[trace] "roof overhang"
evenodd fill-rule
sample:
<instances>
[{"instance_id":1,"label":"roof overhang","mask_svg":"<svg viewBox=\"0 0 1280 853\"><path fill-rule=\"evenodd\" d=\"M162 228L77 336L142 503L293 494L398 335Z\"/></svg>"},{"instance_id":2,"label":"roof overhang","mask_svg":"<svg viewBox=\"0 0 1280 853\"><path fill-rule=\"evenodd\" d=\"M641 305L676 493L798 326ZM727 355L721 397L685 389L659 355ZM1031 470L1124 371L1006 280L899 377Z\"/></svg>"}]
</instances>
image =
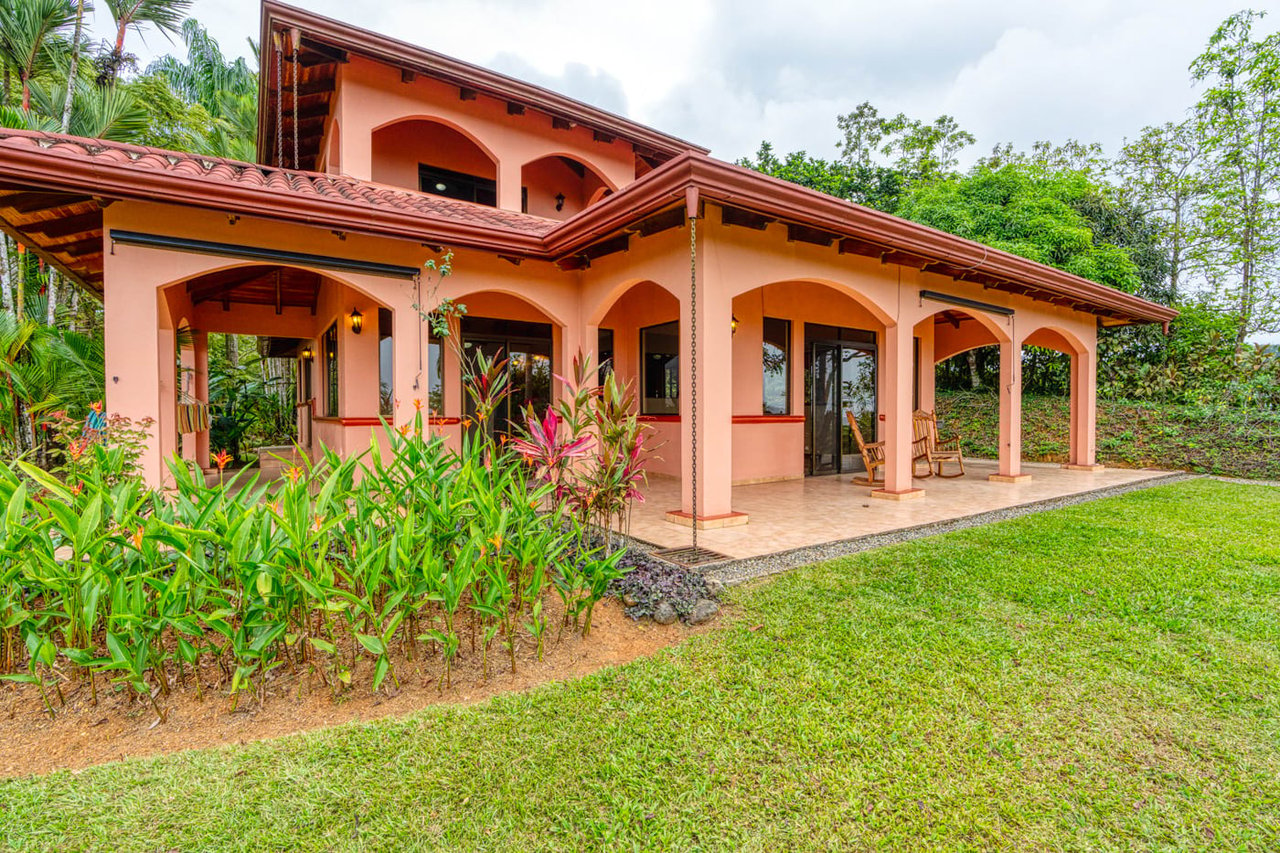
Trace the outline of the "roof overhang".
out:
<instances>
[{"instance_id":1,"label":"roof overhang","mask_svg":"<svg viewBox=\"0 0 1280 853\"><path fill-rule=\"evenodd\" d=\"M258 160L275 166L275 102L273 88L276 82L273 44L281 36L290 55L293 47L290 33L297 31L302 69L300 84L309 94L299 96L300 110L315 113L308 117L300 116L299 125L322 120L322 105L329 102L319 94L339 65L347 61L348 55L358 55L396 68L406 73L436 79L480 95L487 95L524 110L533 110L564 122L584 126L600 134L630 142L638 154L656 163L668 160L686 151L709 153L705 148L561 94L449 56L273 0L262 2L260 39L263 72L259 76ZM284 123L292 123L292 96L287 83L280 99L288 103L279 109ZM303 167L314 168L318 151L299 151ZM308 133L304 137L319 145L319 137ZM291 129L284 136L292 140Z\"/></svg>"},{"instance_id":2,"label":"roof overhang","mask_svg":"<svg viewBox=\"0 0 1280 853\"><path fill-rule=\"evenodd\" d=\"M692 187L702 202L713 201L728 209L747 212L760 220L787 224L789 239L834 246L842 253L862 255L1029 297L1098 315L1104 324L1168 322L1177 316L1177 310L991 247L709 157L690 153L678 158L568 220L547 235L548 250L557 257L569 254L627 228L631 223L666 206L684 202Z\"/></svg>"},{"instance_id":3,"label":"roof overhang","mask_svg":"<svg viewBox=\"0 0 1280 853\"><path fill-rule=\"evenodd\" d=\"M353 233L492 252L504 257L552 261L587 259L627 248L631 234L645 234L684 223L685 208L691 199L720 205L722 222L763 227L776 222L786 225L788 239L828 246L841 253L866 256L1097 315L1102 323L1170 322L1178 311L1014 255L689 151L562 223L545 220L333 176L300 173L133 146L18 131L0 133L0 221L11 234L92 290L101 292L102 210L116 199L207 208L231 215L264 218Z\"/></svg>"}]
</instances>

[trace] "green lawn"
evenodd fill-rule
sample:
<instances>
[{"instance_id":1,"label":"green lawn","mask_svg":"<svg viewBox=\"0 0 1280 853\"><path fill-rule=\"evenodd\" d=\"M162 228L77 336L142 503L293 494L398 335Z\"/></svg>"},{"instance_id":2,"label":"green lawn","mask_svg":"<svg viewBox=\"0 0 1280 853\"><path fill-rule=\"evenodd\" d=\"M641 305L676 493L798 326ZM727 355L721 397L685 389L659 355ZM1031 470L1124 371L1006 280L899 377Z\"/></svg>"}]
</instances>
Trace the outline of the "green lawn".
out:
<instances>
[{"instance_id":1,"label":"green lawn","mask_svg":"<svg viewBox=\"0 0 1280 853\"><path fill-rule=\"evenodd\" d=\"M1027 849L1280 849L1280 489L1194 480L809 567L735 593L731 624L656 657L578 681L485 703L247 746L123 763L79 773L0 783L0 843L20 848L141 850L254 849L648 849L1012 848Z\"/></svg>"}]
</instances>

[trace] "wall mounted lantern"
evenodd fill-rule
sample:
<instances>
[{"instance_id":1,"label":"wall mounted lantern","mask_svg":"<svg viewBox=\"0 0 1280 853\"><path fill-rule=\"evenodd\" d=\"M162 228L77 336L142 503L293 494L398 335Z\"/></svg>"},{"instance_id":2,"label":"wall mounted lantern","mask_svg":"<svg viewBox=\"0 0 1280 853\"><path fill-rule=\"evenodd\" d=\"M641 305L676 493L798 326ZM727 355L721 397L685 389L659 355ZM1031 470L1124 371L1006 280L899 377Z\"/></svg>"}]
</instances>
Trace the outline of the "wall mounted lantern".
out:
<instances>
[{"instance_id":1,"label":"wall mounted lantern","mask_svg":"<svg viewBox=\"0 0 1280 853\"><path fill-rule=\"evenodd\" d=\"M562 211L566 200L566 196L562 193L558 193L555 197L555 201L556 203L555 207L556 211Z\"/></svg>"},{"instance_id":2,"label":"wall mounted lantern","mask_svg":"<svg viewBox=\"0 0 1280 853\"><path fill-rule=\"evenodd\" d=\"M731 334L735 335L739 325L739 320L735 315L731 315Z\"/></svg>"},{"instance_id":3,"label":"wall mounted lantern","mask_svg":"<svg viewBox=\"0 0 1280 853\"><path fill-rule=\"evenodd\" d=\"M357 309L353 309L350 315L350 324L352 332L357 335L361 334L363 322L363 314Z\"/></svg>"},{"instance_id":4,"label":"wall mounted lantern","mask_svg":"<svg viewBox=\"0 0 1280 853\"><path fill-rule=\"evenodd\" d=\"M302 359L309 361L314 358L314 353L311 344L305 344L302 349L300 354Z\"/></svg>"}]
</instances>

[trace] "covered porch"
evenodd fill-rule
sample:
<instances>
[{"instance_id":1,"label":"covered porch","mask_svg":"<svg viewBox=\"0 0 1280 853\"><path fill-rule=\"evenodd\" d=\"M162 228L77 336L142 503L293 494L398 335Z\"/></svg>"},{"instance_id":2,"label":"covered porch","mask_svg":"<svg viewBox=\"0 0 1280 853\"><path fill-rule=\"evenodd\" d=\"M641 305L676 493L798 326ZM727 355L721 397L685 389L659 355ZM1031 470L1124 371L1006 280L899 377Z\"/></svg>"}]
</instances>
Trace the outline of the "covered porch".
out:
<instances>
[{"instance_id":1,"label":"covered porch","mask_svg":"<svg viewBox=\"0 0 1280 853\"><path fill-rule=\"evenodd\" d=\"M966 460L967 474L962 478L915 480L917 486L928 485L929 500L900 502L873 500L868 487L855 484L848 475L814 476L783 481L732 486L733 507L750 515L750 524L698 530L698 545L734 559L749 558L960 519L969 516L1168 477L1168 472L1146 469L1071 470L1055 463L1022 463L1035 476L1013 483L988 479L998 471L999 463L992 460ZM630 528L631 536L662 548L684 547L690 545L691 528L668 522L666 510L680 499L680 481L674 477L655 475L644 490L645 500L634 505Z\"/></svg>"}]
</instances>

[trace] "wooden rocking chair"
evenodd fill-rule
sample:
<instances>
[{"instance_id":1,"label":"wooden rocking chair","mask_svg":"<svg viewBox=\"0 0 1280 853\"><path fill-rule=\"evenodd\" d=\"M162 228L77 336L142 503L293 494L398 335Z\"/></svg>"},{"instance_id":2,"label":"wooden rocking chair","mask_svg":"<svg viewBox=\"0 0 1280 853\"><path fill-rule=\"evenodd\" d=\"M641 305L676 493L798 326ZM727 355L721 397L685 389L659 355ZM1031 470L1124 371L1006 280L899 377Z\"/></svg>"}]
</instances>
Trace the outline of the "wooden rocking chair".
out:
<instances>
[{"instance_id":1,"label":"wooden rocking chair","mask_svg":"<svg viewBox=\"0 0 1280 853\"><path fill-rule=\"evenodd\" d=\"M939 436L937 424L936 412L917 410L913 415L913 476L924 478L936 475L943 478L957 478L965 475L964 462L958 435L950 435L944 438ZM959 466L959 473L947 474L943 473L945 463L952 463ZM925 461L928 471L922 475L917 474L915 470L916 463L921 460ZM916 450L922 451L919 456L914 456Z\"/></svg>"},{"instance_id":2,"label":"wooden rocking chair","mask_svg":"<svg viewBox=\"0 0 1280 853\"><path fill-rule=\"evenodd\" d=\"M885 461L885 442L881 441L875 442L869 444L865 442L855 417L852 411L846 411L846 416L852 430L868 476L864 478L853 477L852 481L856 484L867 486L878 486L883 485L883 472L880 479L876 480L876 471L883 468Z\"/></svg>"}]
</instances>

